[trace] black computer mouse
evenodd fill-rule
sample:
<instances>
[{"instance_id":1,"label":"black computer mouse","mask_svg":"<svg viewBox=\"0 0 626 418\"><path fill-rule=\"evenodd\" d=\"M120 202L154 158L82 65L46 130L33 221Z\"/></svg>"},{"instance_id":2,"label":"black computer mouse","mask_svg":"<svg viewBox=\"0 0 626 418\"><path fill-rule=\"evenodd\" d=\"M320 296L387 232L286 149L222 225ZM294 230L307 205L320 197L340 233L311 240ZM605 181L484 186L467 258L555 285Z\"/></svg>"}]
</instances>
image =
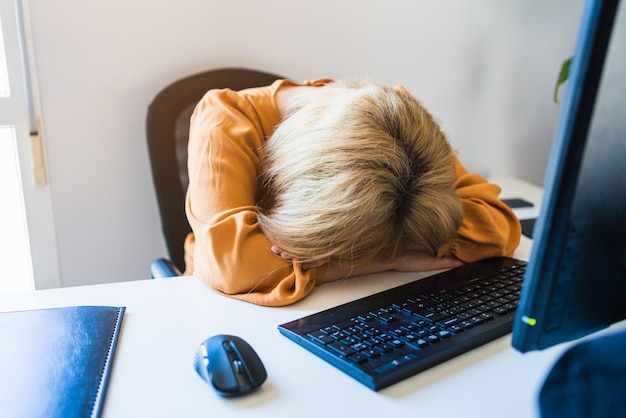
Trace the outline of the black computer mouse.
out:
<instances>
[{"instance_id":1,"label":"black computer mouse","mask_svg":"<svg viewBox=\"0 0 626 418\"><path fill-rule=\"evenodd\" d=\"M230 335L216 335L207 339L199 346L194 359L195 371L206 381L211 384L218 393L223 396L232 396L246 394L259 387L267 378L266 370L260 358L251 346L241 338Z\"/></svg>"}]
</instances>

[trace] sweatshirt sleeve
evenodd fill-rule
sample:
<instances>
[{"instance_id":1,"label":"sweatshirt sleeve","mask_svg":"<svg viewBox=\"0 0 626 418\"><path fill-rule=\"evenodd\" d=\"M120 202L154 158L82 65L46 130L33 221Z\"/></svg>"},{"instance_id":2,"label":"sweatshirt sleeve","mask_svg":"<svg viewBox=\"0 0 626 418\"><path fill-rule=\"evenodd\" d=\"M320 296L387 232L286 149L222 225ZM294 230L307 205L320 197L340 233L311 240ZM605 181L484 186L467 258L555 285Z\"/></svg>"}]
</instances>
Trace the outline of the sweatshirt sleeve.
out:
<instances>
[{"instance_id":1,"label":"sweatshirt sleeve","mask_svg":"<svg viewBox=\"0 0 626 418\"><path fill-rule=\"evenodd\" d=\"M521 224L511 209L499 199L501 188L497 185L489 182L478 174L469 173L455 156L457 176L455 187L461 199L464 212L463 222L458 230L456 238L449 244L439 250L439 256L454 256L465 262L471 262L490 257L507 256L512 256L520 241L521 235Z\"/></svg>"},{"instance_id":2,"label":"sweatshirt sleeve","mask_svg":"<svg viewBox=\"0 0 626 418\"><path fill-rule=\"evenodd\" d=\"M187 238L186 247L193 247L193 274L217 290L227 295L256 304L274 306L290 304L305 297L316 285L316 275L325 273L320 269L303 271L298 263L285 261L271 252L269 243L260 228L256 215L258 209L256 205L260 157L267 120L260 120L259 111L263 109L252 105L247 96L231 90L214 90L207 93L197 106L191 118L188 154L189 185L186 202L186 211L193 233ZM268 111L275 112L274 108L268 107ZM271 112L270 119L276 115Z\"/></svg>"}]
</instances>

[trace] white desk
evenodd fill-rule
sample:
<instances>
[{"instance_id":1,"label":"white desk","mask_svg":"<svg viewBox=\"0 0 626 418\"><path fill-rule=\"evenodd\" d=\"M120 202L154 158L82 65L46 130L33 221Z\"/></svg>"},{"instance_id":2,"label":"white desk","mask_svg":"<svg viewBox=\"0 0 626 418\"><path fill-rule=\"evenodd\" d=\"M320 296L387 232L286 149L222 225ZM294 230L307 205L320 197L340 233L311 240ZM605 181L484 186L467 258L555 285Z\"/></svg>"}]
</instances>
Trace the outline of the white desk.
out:
<instances>
[{"instance_id":1,"label":"white desk","mask_svg":"<svg viewBox=\"0 0 626 418\"><path fill-rule=\"evenodd\" d=\"M510 347L510 335L378 392L372 391L278 333L277 325L331 306L414 280L426 274L386 273L320 285L304 300L292 306L281 308L260 307L220 295L194 277L129 282L39 291L23 294L0 296L0 311L80 305L110 305L127 307L107 392L104 411L104 417L186 417L197 416L228 417L233 416L276 417L369 417L376 416L465 417L536 417L536 394L543 378L563 346L535 353L521 355ZM204 339L219 333L233 334L244 338L256 349L268 370L268 379L258 391L245 397L224 399L196 375L192 363L195 350ZM522 197L535 203L536 207L519 215L528 218L537 214L542 189L511 179L495 179L504 188L503 197ZM516 255L520 259L528 259L531 241L524 237Z\"/></svg>"}]
</instances>

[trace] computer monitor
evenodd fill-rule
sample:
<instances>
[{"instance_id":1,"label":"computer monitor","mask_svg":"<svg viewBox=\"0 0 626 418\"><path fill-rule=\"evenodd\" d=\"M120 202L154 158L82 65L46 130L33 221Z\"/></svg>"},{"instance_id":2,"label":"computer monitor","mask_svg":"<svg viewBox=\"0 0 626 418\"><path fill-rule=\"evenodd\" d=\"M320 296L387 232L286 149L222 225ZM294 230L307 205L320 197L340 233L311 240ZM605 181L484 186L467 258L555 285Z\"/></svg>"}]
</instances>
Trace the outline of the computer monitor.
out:
<instances>
[{"instance_id":1,"label":"computer monitor","mask_svg":"<svg viewBox=\"0 0 626 418\"><path fill-rule=\"evenodd\" d=\"M619 4L619 0L590 0L585 6L577 45L571 65L567 88L548 166L544 188L545 194L541 213L537 220L531 252L513 330L513 347L522 352L542 349L588 335L626 318L626 4Z\"/></svg>"}]
</instances>

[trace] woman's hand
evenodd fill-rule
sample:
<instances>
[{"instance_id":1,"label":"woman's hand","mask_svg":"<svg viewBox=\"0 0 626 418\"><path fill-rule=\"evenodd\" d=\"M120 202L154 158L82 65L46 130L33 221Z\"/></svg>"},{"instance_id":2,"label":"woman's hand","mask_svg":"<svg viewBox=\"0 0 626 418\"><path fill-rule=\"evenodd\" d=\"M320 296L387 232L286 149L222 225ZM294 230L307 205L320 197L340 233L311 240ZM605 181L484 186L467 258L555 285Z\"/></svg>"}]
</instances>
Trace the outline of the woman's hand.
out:
<instances>
[{"instance_id":1,"label":"woman's hand","mask_svg":"<svg viewBox=\"0 0 626 418\"><path fill-rule=\"evenodd\" d=\"M464 264L461 260L451 257L438 258L421 251L416 251L408 250L403 255L392 262L385 263L379 262L358 268L352 269L341 268L333 264L329 264L323 281L330 281L355 276L382 272L387 271L412 272L420 272L460 267ZM273 253L290 262L294 257L277 246L272 246L271 249ZM320 267L329 263L329 259L323 259L312 262L303 264L304 270Z\"/></svg>"},{"instance_id":2,"label":"woman's hand","mask_svg":"<svg viewBox=\"0 0 626 418\"><path fill-rule=\"evenodd\" d=\"M333 264L329 264L325 275L323 281L329 281L356 276L383 272L388 271L411 272L420 272L436 270L453 268L462 266L464 263L458 259L449 257L445 258L438 258L430 255L424 252L416 251L406 251L404 255L391 262L384 263L382 262L376 262L365 266L352 269L341 268Z\"/></svg>"},{"instance_id":3,"label":"woman's hand","mask_svg":"<svg viewBox=\"0 0 626 418\"><path fill-rule=\"evenodd\" d=\"M464 264L461 260L451 257L441 257L443 258L434 257L424 252L418 251L406 251L404 255L395 260L392 264L392 270L404 272L418 272L436 270L460 267Z\"/></svg>"},{"instance_id":4,"label":"woman's hand","mask_svg":"<svg viewBox=\"0 0 626 418\"><path fill-rule=\"evenodd\" d=\"M321 260L316 260L312 262L304 263L302 265L303 270L306 270L320 267L328 263L330 261L327 259L319 259ZM288 261L292 261L294 258L292 255L282 250L280 247L273 245L270 250L275 254Z\"/></svg>"}]
</instances>

